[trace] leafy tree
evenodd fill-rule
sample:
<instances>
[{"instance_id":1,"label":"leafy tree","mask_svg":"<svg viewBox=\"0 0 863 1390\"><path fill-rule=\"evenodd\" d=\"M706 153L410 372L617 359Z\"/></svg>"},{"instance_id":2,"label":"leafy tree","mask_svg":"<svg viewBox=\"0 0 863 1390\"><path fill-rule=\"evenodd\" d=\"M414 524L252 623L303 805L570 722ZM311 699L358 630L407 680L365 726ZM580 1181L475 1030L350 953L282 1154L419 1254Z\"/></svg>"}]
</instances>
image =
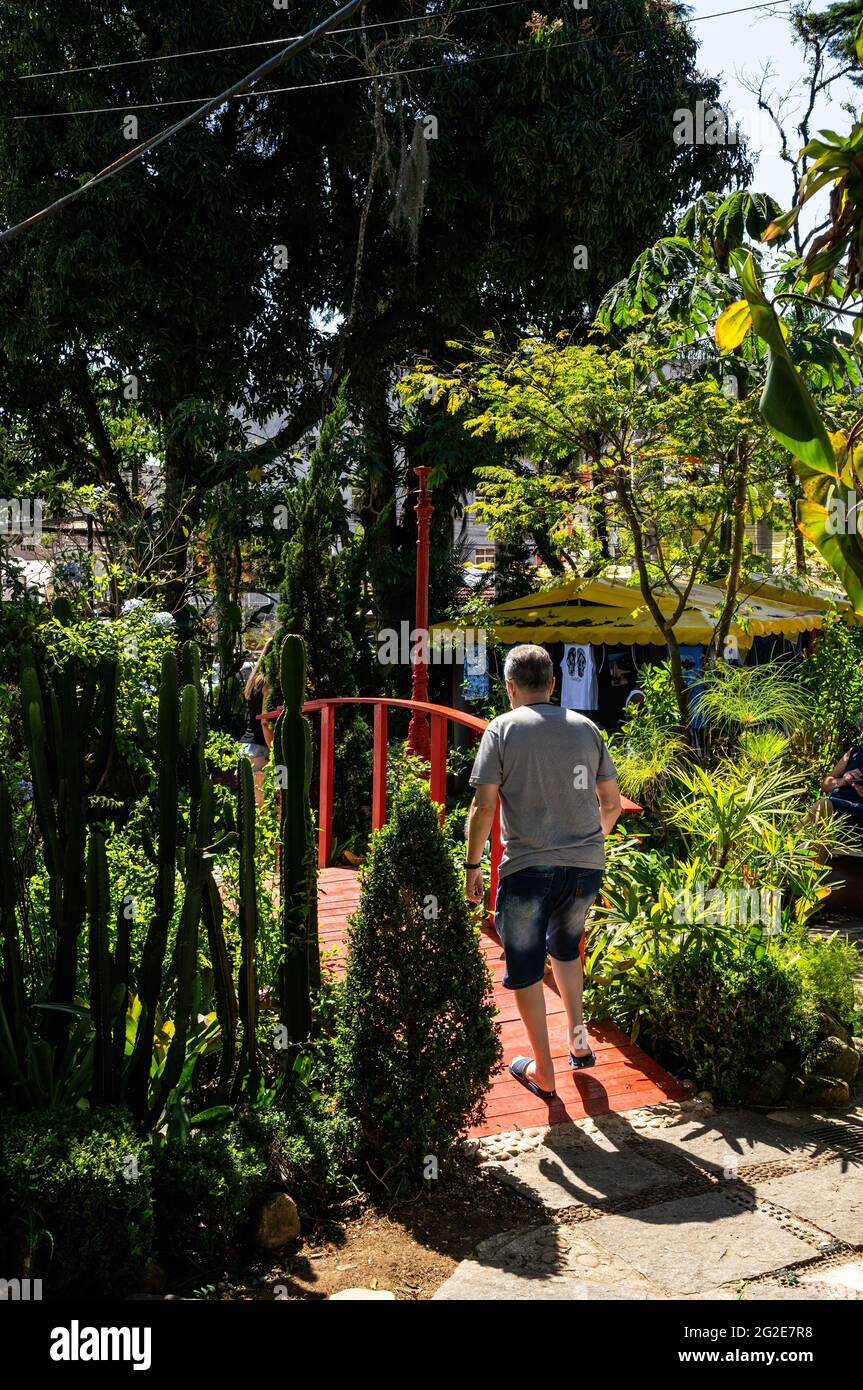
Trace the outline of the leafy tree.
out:
<instances>
[{"instance_id":1,"label":"leafy tree","mask_svg":"<svg viewBox=\"0 0 863 1390\"><path fill-rule=\"evenodd\" d=\"M528 3L475 13L468 0L435 10L417 0L380 0L358 26L307 51L269 87L298 86L300 93L250 94L229 104L0 251L0 404L6 419L25 421L33 449L66 475L101 484L121 509L155 527L172 607L182 604L188 542L207 490L286 451L324 414L340 383L349 376L349 403L369 442L362 521L380 549L411 547L393 505L405 466L389 393L394 367L422 349L435 351L456 331L494 321L523 328L529 320L582 321L608 284L626 268L643 237L660 234L672 209L706 187L745 175L746 155L736 146L677 146L672 139L673 110L718 98L718 84L697 72L695 39L676 11L644 0L630 0L583 15L559 0L538 20ZM1 0L0 57L7 80L0 102L1 219L8 224L32 213L126 151L131 119L144 139L202 93L217 92L249 67L257 45L300 31L330 7L293 0L285 8L256 11L230 0L198 10L173 0L131 5L89 0L48 17ZM122 414L134 390L139 412L157 433L164 488L151 516L106 422ZM248 418L282 420L261 449L236 436L236 407ZM574 270L576 245L587 247L588 265Z\"/></svg>"},{"instance_id":2,"label":"leafy tree","mask_svg":"<svg viewBox=\"0 0 863 1390\"><path fill-rule=\"evenodd\" d=\"M482 512L492 524L492 534L523 526L524 513L543 507L552 539L573 568L578 565L581 536L574 527L591 528L596 517L621 529L621 558L631 560L643 600L668 645L681 725L688 725L688 700L675 630L696 582L723 575L727 595L717 622L713 648L720 652L731 623L744 564L743 527L748 490L770 471L773 451L751 399L735 400L725 395L716 380L684 374L674 347L651 347L635 336L620 348L576 343L563 336L547 341L535 335L524 339L510 352L490 333L469 348L458 368L448 375L422 367L407 377L404 389L409 398L434 381L447 408L465 409L465 428L475 435L491 434L518 447L533 469L517 473L505 468L483 470ZM738 520L730 555L721 537L721 524L729 514Z\"/></svg>"},{"instance_id":3,"label":"leafy tree","mask_svg":"<svg viewBox=\"0 0 863 1390\"><path fill-rule=\"evenodd\" d=\"M284 637L291 632L304 638L308 656L308 689L310 698L353 695L372 686L372 659L365 618L368 607L365 536L351 533L346 497L356 441L348 423L344 389L340 391L332 409L324 421L306 473L298 477L284 496L285 542L282 553L283 575L277 612L278 626L267 668L270 708L280 706L282 697L278 674L278 656ZM372 742L370 730L360 710L341 710L336 727L334 779L334 830L336 842L350 841L362 846L369 823L367 805L370 794ZM316 748L313 787L317 790L320 750Z\"/></svg>"},{"instance_id":4,"label":"leafy tree","mask_svg":"<svg viewBox=\"0 0 863 1390\"><path fill-rule=\"evenodd\" d=\"M863 553L858 526L858 495L861 490L860 418L852 387L859 386L859 343L863 328L861 250L863 212L858 163L863 141L863 124L856 122L847 138L829 130L802 151L811 161L792 209L773 219L761 238L769 244L785 238L807 202L819 190L832 184L827 230L813 241L802 260L792 261L771 300L766 297L756 255L749 254L740 275L743 298L723 312L715 326L718 341L731 332L737 345L750 335L766 353L766 374L759 409L774 438L788 451L804 495L799 507L799 526L838 575L858 613L863 611ZM805 307L832 321L840 311L852 316L855 325L846 374L852 390L844 403L848 414L839 429L813 398L810 361L801 358L785 327L789 304L797 316ZM855 41L856 58L863 64L863 38L859 33Z\"/></svg>"},{"instance_id":5,"label":"leafy tree","mask_svg":"<svg viewBox=\"0 0 863 1390\"><path fill-rule=\"evenodd\" d=\"M345 491L350 478L351 438L347 420L347 406L343 390L323 423L305 475L298 477L284 498L286 540L282 557L284 576L277 613L278 625L274 653L287 633L303 636L307 649L309 689L313 698L357 693L356 667L368 665L363 598L363 536L351 534ZM280 700L276 659L270 662L271 703Z\"/></svg>"}]
</instances>

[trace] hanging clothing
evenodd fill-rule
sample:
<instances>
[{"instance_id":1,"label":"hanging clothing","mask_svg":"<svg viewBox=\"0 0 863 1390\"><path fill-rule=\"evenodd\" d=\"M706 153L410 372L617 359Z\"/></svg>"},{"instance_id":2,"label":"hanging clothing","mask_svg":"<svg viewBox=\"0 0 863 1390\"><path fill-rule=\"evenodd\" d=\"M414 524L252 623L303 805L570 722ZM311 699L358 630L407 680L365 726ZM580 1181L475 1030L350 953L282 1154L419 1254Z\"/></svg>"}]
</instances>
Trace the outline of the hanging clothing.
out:
<instances>
[{"instance_id":1,"label":"hanging clothing","mask_svg":"<svg viewBox=\"0 0 863 1390\"><path fill-rule=\"evenodd\" d=\"M691 723L693 728L704 727L704 718L698 709L699 700L705 689L701 677L704 648L698 644L680 644L679 651L684 681L689 693Z\"/></svg>"},{"instance_id":2,"label":"hanging clothing","mask_svg":"<svg viewBox=\"0 0 863 1390\"><path fill-rule=\"evenodd\" d=\"M466 650L463 671L462 693L466 702L473 702L481 700L487 697L489 692L489 678L487 666L487 652L483 647L477 650Z\"/></svg>"},{"instance_id":3,"label":"hanging clothing","mask_svg":"<svg viewBox=\"0 0 863 1390\"><path fill-rule=\"evenodd\" d=\"M560 703L562 707L578 711L595 711L598 707L598 685L595 659L591 644L565 644L561 664L562 673Z\"/></svg>"},{"instance_id":4,"label":"hanging clothing","mask_svg":"<svg viewBox=\"0 0 863 1390\"><path fill-rule=\"evenodd\" d=\"M264 757L269 755L269 749L265 743L260 716L263 712L265 689L262 683L246 701L246 725L239 741L249 757L253 756Z\"/></svg>"}]
</instances>

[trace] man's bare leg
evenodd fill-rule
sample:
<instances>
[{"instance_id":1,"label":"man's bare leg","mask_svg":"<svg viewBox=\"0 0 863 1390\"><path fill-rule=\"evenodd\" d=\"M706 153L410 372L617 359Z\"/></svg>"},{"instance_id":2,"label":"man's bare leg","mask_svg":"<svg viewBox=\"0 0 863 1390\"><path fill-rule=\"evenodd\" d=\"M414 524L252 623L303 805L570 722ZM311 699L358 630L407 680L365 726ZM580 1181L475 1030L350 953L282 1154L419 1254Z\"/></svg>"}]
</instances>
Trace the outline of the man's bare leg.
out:
<instances>
[{"instance_id":1,"label":"man's bare leg","mask_svg":"<svg viewBox=\"0 0 863 1390\"><path fill-rule=\"evenodd\" d=\"M583 971L580 958L565 962L551 958L552 972L567 1014L569 1045L574 1056L588 1056L592 1049L574 1046L575 1028L584 1024L583 1011Z\"/></svg>"},{"instance_id":2,"label":"man's bare leg","mask_svg":"<svg viewBox=\"0 0 863 1390\"><path fill-rule=\"evenodd\" d=\"M549 1041L542 981L527 987L515 990L516 1001L520 1016L529 1036L534 1063L528 1070L528 1075L541 1089L550 1091L555 1089L554 1070Z\"/></svg>"}]
</instances>

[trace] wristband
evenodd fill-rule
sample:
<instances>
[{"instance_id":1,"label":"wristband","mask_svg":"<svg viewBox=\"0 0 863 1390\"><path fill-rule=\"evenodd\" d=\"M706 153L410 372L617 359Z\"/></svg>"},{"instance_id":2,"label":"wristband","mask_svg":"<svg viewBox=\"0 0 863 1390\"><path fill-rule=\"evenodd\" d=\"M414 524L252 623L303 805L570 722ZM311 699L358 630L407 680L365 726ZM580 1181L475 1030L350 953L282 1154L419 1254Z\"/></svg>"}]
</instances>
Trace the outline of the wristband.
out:
<instances>
[{"instance_id":1,"label":"wristband","mask_svg":"<svg viewBox=\"0 0 863 1390\"><path fill-rule=\"evenodd\" d=\"M466 870L473 870L478 869L482 867L482 862L480 861L476 863L471 863L465 862L464 866Z\"/></svg>"}]
</instances>

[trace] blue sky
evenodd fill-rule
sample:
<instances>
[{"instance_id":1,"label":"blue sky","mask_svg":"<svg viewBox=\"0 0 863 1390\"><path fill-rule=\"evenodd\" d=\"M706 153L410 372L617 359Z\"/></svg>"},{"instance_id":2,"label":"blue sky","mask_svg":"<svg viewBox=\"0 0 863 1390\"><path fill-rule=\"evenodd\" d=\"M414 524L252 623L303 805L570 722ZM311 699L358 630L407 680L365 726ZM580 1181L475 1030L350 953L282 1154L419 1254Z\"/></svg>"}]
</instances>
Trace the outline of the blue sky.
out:
<instances>
[{"instance_id":1,"label":"blue sky","mask_svg":"<svg viewBox=\"0 0 863 1390\"><path fill-rule=\"evenodd\" d=\"M756 102L739 78L759 73L768 60L776 73L769 87L790 99L791 109L803 110L806 98L805 68L802 50L793 41L787 16L791 8L790 2L768 9L708 18L720 12L752 4L755 0L690 0L691 19L697 20L692 30L700 45L699 62L702 71L722 77L723 103L738 115L756 110ZM749 145L755 165L754 189L772 194L785 207L790 206L792 185L789 167L778 156L779 140L763 121L757 127ZM851 100L858 111L862 96L846 81L837 84L827 99L819 100L811 130L831 127L843 133L850 129L851 117L842 107L842 102ZM828 7L818 0L810 8L817 13Z\"/></svg>"}]
</instances>

